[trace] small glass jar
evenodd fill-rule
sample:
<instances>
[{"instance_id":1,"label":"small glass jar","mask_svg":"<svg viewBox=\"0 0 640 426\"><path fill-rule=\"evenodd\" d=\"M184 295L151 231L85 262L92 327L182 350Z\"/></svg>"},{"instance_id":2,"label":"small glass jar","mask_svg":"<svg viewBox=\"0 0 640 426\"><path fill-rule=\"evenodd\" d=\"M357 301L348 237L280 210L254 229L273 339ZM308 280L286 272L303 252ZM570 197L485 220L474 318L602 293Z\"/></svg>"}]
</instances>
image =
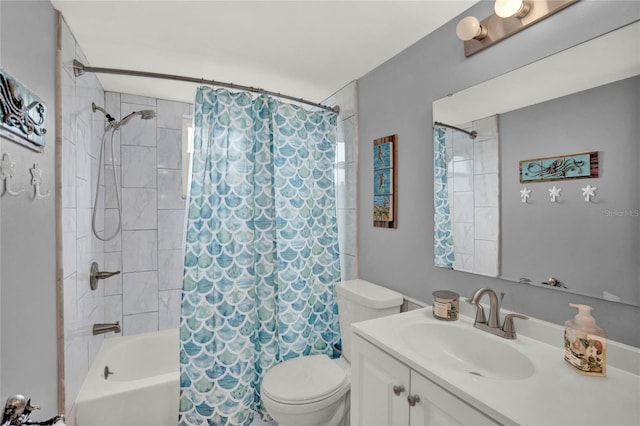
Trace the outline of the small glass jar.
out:
<instances>
[{"instance_id":1,"label":"small glass jar","mask_svg":"<svg viewBox=\"0 0 640 426\"><path fill-rule=\"evenodd\" d=\"M453 291L439 290L432 293L433 297L433 316L437 319L449 321L454 321L458 319L459 311L459 294Z\"/></svg>"}]
</instances>

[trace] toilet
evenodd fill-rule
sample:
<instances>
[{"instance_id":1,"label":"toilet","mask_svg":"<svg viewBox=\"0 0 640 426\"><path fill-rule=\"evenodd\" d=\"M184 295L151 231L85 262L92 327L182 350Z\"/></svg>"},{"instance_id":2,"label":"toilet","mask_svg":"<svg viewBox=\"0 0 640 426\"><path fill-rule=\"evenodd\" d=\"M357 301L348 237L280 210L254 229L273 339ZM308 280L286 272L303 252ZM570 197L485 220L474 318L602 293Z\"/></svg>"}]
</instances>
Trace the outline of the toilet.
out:
<instances>
[{"instance_id":1,"label":"toilet","mask_svg":"<svg viewBox=\"0 0 640 426\"><path fill-rule=\"evenodd\" d=\"M325 355L315 355L299 357L285 361L271 368L264 376L261 388L262 400L267 411L279 426L350 426L350 375L351 323L358 322L398 313L403 302L402 294L363 280L357 280L343 281L336 284L342 344L342 357L334 360Z\"/></svg>"}]
</instances>

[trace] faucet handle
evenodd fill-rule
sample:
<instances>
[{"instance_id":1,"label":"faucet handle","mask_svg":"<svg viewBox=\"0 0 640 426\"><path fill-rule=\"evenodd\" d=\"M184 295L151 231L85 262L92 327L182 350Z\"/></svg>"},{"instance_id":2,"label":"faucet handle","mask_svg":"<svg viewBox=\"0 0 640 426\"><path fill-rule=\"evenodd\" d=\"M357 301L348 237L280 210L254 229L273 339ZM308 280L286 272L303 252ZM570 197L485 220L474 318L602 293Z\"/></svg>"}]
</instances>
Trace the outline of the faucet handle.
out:
<instances>
[{"instance_id":1,"label":"faucet handle","mask_svg":"<svg viewBox=\"0 0 640 426\"><path fill-rule=\"evenodd\" d=\"M521 314L516 313L512 313L505 316L503 325L502 329L505 334L505 338L515 339L516 337L515 327L513 322L513 318L518 318L526 320L530 318Z\"/></svg>"},{"instance_id":2,"label":"faucet handle","mask_svg":"<svg viewBox=\"0 0 640 426\"><path fill-rule=\"evenodd\" d=\"M483 306L478 303L476 306L477 310L476 311L475 323L487 323L487 322Z\"/></svg>"}]
</instances>

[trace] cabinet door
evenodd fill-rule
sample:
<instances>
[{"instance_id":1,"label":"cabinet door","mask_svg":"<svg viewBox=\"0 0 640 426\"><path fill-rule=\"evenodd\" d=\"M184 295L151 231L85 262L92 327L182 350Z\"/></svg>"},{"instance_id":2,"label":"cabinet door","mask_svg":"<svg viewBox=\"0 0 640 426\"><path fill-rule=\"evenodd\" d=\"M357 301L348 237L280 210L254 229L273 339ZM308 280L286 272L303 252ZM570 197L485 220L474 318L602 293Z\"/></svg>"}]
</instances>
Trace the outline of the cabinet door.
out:
<instances>
[{"instance_id":1,"label":"cabinet door","mask_svg":"<svg viewBox=\"0 0 640 426\"><path fill-rule=\"evenodd\" d=\"M356 335L352 334L352 353L351 424L355 426L407 426L409 422L409 413L407 399L410 382L410 371L408 367Z\"/></svg>"},{"instance_id":2,"label":"cabinet door","mask_svg":"<svg viewBox=\"0 0 640 426\"><path fill-rule=\"evenodd\" d=\"M472 407L455 396L419 374L411 370L411 395L416 395L420 397L420 401L410 408L410 426L414 426L431 425L429 426L472 425L478 426L485 425L498 425L498 423Z\"/></svg>"}]
</instances>

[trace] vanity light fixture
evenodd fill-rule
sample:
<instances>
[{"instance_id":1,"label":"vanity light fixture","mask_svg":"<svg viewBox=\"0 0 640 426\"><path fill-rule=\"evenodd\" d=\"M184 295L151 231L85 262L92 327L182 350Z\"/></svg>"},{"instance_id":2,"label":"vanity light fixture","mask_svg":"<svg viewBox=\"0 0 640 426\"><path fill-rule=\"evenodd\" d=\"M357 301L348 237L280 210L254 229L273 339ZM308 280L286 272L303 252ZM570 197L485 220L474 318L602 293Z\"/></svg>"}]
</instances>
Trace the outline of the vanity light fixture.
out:
<instances>
[{"instance_id":1,"label":"vanity light fixture","mask_svg":"<svg viewBox=\"0 0 640 426\"><path fill-rule=\"evenodd\" d=\"M468 57L498 42L503 40L575 3L580 0L496 0L494 4L495 13L481 21L472 16L467 16L460 21L456 28L456 33L459 38L464 41L464 48L465 56Z\"/></svg>"}]
</instances>

